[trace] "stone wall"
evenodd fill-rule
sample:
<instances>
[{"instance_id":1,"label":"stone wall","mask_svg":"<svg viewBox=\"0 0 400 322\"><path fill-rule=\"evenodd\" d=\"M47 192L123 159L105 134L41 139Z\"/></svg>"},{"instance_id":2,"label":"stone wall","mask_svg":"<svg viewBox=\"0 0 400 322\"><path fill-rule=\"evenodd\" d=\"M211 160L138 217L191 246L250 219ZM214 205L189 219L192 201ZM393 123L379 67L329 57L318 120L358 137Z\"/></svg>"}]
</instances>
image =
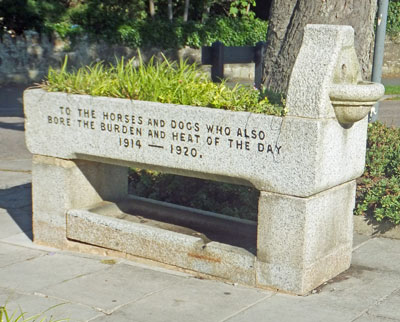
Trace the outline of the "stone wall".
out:
<instances>
[{"instance_id":1,"label":"stone wall","mask_svg":"<svg viewBox=\"0 0 400 322\"><path fill-rule=\"evenodd\" d=\"M91 43L87 37L83 37L74 42L64 41L56 36L48 37L33 31L26 31L23 35L16 37L6 34L1 38L0 45L0 85L9 84L30 84L41 81L47 73L49 66L59 67L67 53L69 61L69 66L79 67L100 60L113 62L116 57L124 56L128 58L136 55L138 50L118 45L111 45L101 41ZM384 77L400 77L400 39L388 39L385 44L385 60L383 68ZM243 65L225 65L225 76L229 78L254 79L254 64L247 64ZM168 50L164 52L171 59L181 58L200 63L201 59L201 50L188 48L177 50ZM160 56L160 49L153 48L151 49L142 49L141 53L145 60L154 55ZM202 66L207 71L211 70L209 66Z\"/></svg>"},{"instance_id":2,"label":"stone wall","mask_svg":"<svg viewBox=\"0 0 400 322\"><path fill-rule=\"evenodd\" d=\"M103 41L95 42L90 42L88 38L84 36L73 43L69 41L65 41L56 36L49 37L39 34L34 31L26 31L23 35L16 37L6 34L0 39L0 85L9 84L32 84L40 81L46 76L49 66L58 67L62 65L65 55L68 55L68 62L69 66L78 67L102 60L111 62L115 61L115 57L125 56L127 59L137 55L137 49L133 49L128 47L117 45L111 45ZM254 64L247 64L245 65L225 65L225 75L230 78L243 78L254 79ZM201 63L201 51L190 48L184 48L179 50L167 50L162 52L169 58L175 60L179 58L187 59L191 62ZM149 49L141 49L141 54L145 60L154 55L161 57L161 50L156 48ZM203 66L203 70L210 72L210 66Z\"/></svg>"},{"instance_id":3,"label":"stone wall","mask_svg":"<svg viewBox=\"0 0 400 322\"><path fill-rule=\"evenodd\" d=\"M387 37L385 41L384 63L382 69L384 79L385 78L394 78L392 77L400 78L400 34L396 37Z\"/></svg>"}]
</instances>

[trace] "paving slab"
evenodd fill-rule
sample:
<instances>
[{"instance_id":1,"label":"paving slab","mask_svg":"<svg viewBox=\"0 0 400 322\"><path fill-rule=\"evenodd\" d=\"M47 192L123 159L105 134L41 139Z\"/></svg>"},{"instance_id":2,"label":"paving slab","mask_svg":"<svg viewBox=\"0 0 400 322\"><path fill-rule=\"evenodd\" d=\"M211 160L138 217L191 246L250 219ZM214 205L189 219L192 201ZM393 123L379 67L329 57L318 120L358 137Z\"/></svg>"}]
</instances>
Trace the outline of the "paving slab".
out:
<instances>
[{"instance_id":1,"label":"paving slab","mask_svg":"<svg viewBox=\"0 0 400 322\"><path fill-rule=\"evenodd\" d=\"M358 233L354 233L353 236L353 251L361 246L371 238L371 236L359 234Z\"/></svg>"},{"instance_id":2,"label":"paving slab","mask_svg":"<svg viewBox=\"0 0 400 322\"><path fill-rule=\"evenodd\" d=\"M381 316L375 316L367 313L363 315L355 320L353 321L356 322L396 322L400 321L400 320L396 319L388 318Z\"/></svg>"},{"instance_id":3,"label":"paving slab","mask_svg":"<svg viewBox=\"0 0 400 322\"><path fill-rule=\"evenodd\" d=\"M30 183L32 180L32 176L30 172L20 172L10 171L6 170L8 171L0 171L0 189L8 189L13 187Z\"/></svg>"},{"instance_id":4,"label":"paving slab","mask_svg":"<svg viewBox=\"0 0 400 322\"><path fill-rule=\"evenodd\" d=\"M45 319L44 321L67 319L72 322L81 322L86 321L104 314L84 305L80 304L72 303L53 298L35 295L15 294L10 298L8 299L6 307L9 314L15 312L17 316L23 312L25 314L25 318L29 318L34 316L41 315L35 320L38 321Z\"/></svg>"},{"instance_id":5,"label":"paving slab","mask_svg":"<svg viewBox=\"0 0 400 322\"><path fill-rule=\"evenodd\" d=\"M182 283L174 285L162 291L134 302L123 307L112 314L92 320L96 322L105 321L111 321L126 322L124 321L157 322L172 321L179 322L190 321L203 322L223 321L228 317L266 298L271 297L274 293L272 292L232 285L216 281L204 280L189 278Z\"/></svg>"},{"instance_id":6,"label":"paving slab","mask_svg":"<svg viewBox=\"0 0 400 322\"><path fill-rule=\"evenodd\" d=\"M32 157L25 159L0 159L0 171L7 171L25 173L31 173L32 167Z\"/></svg>"},{"instance_id":7,"label":"paving slab","mask_svg":"<svg viewBox=\"0 0 400 322\"><path fill-rule=\"evenodd\" d=\"M0 242L11 245L20 246L31 249L49 252L55 252L59 251L59 249L34 243L32 242L33 238L32 231L27 231L29 232L23 232L16 234L13 235L6 238L0 239Z\"/></svg>"},{"instance_id":8,"label":"paving slab","mask_svg":"<svg viewBox=\"0 0 400 322\"><path fill-rule=\"evenodd\" d=\"M31 201L31 184L27 182L27 184L11 187L7 189L0 189L0 208L9 209L16 209L31 206L32 202Z\"/></svg>"},{"instance_id":9,"label":"paving slab","mask_svg":"<svg viewBox=\"0 0 400 322\"><path fill-rule=\"evenodd\" d=\"M400 279L398 285L398 290L393 293L379 303L378 303L373 307L368 310L368 314L379 317L384 317L389 319L393 319L400 320Z\"/></svg>"},{"instance_id":10,"label":"paving slab","mask_svg":"<svg viewBox=\"0 0 400 322\"><path fill-rule=\"evenodd\" d=\"M366 243L364 247L359 248L353 252L352 264L359 266L365 266L371 268L377 269L381 271L389 271L400 272L400 240L391 239L383 238L373 238ZM400 285L400 279L399 282Z\"/></svg>"},{"instance_id":11,"label":"paving slab","mask_svg":"<svg viewBox=\"0 0 400 322\"><path fill-rule=\"evenodd\" d=\"M30 235L32 230L31 214L25 212L20 210L9 212L3 209L0 209L0 240L23 232Z\"/></svg>"},{"instance_id":12,"label":"paving slab","mask_svg":"<svg viewBox=\"0 0 400 322\"><path fill-rule=\"evenodd\" d=\"M305 297L296 297L282 294L278 294L266 300L228 320L229 322L246 321L260 321L263 316L267 319L273 321L352 321L362 315L368 308L373 306L381 301L400 286L392 281L400 280L400 274L382 274L382 272L360 267L351 267L350 269L327 283L326 285L316 290L318 292ZM285 311L280 311L278 307L285 307Z\"/></svg>"},{"instance_id":13,"label":"paving slab","mask_svg":"<svg viewBox=\"0 0 400 322\"><path fill-rule=\"evenodd\" d=\"M0 144L0 159L4 159L11 160L19 158L22 159L29 159L31 156L30 152L27 150L24 138L25 137L24 128L24 118L20 117L0 117L1 142L7 142L7 144Z\"/></svg>"},{"instance_id":14,"label":"paving slab","mask_svg":"<svg viewBox=\"0 0 400 322\"><path fill-rule=\"evenodd\" d=\"M0 268L28 260L30 260L45 254L43 251L35 250L23 247L0 243Z\"/></svg>"},{"instance_id":15,"label":"paving slab","mask_svg":"<svg viewBox=\"0 0 400 322\"><path fill-rule=\"evenodd\" d=\"M339 322L352 321L356 315L350 310L341 310L330 307L317 305L307 302L303 297L295 297L288 295L277 295L258 303L252 307L236 315L229 319L224 321L235 322L264 321L277 321L282 322L286 321L307 322Z\"/></svg>"},{"instance_id":16,"label":"paving slab","mask_svg":"<svg viewBox=\"0 0 400 322\"><path fill-rule=\"evenodd\" d=\"M106 265L98 261L90 259L50 252L45 255L37 258L8 266L0 269L0 276L7 276L7 279L0 279L0 287L13 289L20 292L31 293L50 286L67 281L74 278L100 270L105 269Z\"/></svg>"},{"instance_id":17,"label":"paving slab","mask_svg":"<svg viewBox=\"0 0 400 322\"><path fill-rule=\"evenodd\" d=\"M173 286L174 284L181 283L185 278L162 273L149 269L145 269L124 264L115 264L110 266L103 270L95 273L86 275L42 289L39 292L48 296L56 296L69 301L85 304L105 313L111 313L118 308L126 304L146 297L151 294Z\"/></svg>"},{"instance_id":18,"label":"paving slab","mask_svg":"<svg viewBox=\"0 0 400 322\"><path fill-rule=\"evenodd\" d=\"M9 301L14 300L18 296L16 292L12 290L0 287L0 306L5 306Z\"/></svg>"}]
</instances>

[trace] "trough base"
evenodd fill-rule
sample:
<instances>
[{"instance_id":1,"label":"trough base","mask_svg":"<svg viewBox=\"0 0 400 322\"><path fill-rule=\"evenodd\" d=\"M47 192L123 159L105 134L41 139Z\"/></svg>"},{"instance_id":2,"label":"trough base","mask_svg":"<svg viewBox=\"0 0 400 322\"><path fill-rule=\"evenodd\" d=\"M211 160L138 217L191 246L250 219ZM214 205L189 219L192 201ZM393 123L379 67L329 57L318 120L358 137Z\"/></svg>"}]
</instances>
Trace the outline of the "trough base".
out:
<instances>
[{"instance_id":1,"label":"trough base","mask_svg":"<svg viewBox=\"0 0 400 322\"><path fill-rule=\"evenodd\" d=\"M264 192L260 194L258 223L126 195L127 187L124 181L127 177L126 168L87 161L75 161L39 156L35 156L33 166L33 229L35 242L59 248L117 256L141 258L210 277L255 287L270 288L296 294L305 294L348 268L350 264L352 240L352 209L354 205L354 181L332 188L307 198L296 197Z\"/></svg>"}]
</instances>

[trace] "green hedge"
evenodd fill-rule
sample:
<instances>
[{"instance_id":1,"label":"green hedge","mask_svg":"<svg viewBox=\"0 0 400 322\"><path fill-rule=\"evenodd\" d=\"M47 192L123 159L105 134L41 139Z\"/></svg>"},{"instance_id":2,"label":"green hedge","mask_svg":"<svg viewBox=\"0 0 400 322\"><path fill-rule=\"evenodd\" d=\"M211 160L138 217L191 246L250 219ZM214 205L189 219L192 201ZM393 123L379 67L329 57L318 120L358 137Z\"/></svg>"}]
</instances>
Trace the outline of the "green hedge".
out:
<instances>
[{"instance_id":1,"label":"green hedge","mask_svg":"<svg viewBox=\"0 0 400 322\"><path fill-rule=\"evenodd\" d=\"M248 219L256 221L257 219L259 191L254 188L193 178L186 177L145 170L132 169L130 175L130 193L143 197L172 203L180 205L219 213L235 217Z\"/></svg>"},{"instance_id":2,"label":"green hedge","mask_svg":"<svg viewBox=\"0 0 400 322\"><path fill-rule=\"evenodd\" d=\"M0 5L0 33L9 32L17 35L22 34L24 30L32 29L49 34L56 32L62 37L74 37L78 34L89 34L94 40L103 39L109 42L121 44L132 47L180 48L186 46L198 48L204 45L209 45L216 40L220 40L226 45L236 46L253 45L259 41L265 40L267 29L267 22L247 16L243 17L213 16L199 20L190 20L185 23L180 16L175 18L171 21L158 17L154 19L149 18L143 8L145 2L141 1L103 0L77 1L73 7L68 0L1 0Z\"/></svg>"},{"instance_id":3,"label":"green hedge","mask_svg":"<svg viewBox=\"0 0 400 322\"><path fill-rule=\"evenodd\" d=\"M149 18L146 1L112 0L73 0L1 0L0 5L0 32L11 32L19 35L25 30L34 29L40 32L50 33L56 31L63 37L72 37L80 33L89 33L96 39L102 38L112 42L119 43L133 47L150 46L156 46L165 48L189 46L196 48L210 44L217 39L228 45L251 45L261 40L265 40L267 26L267 22L247 16L233 17L220 12L214 7L214 15L207 19L194 15L198 10L192 6L191 10L192 16L196 19L183 22L181 16L175 16L172 22L165 20L166 14L161 12L161 4L158 16L153 20ZM387 30L389 34L400 33L400 0L390 0Z\"/></svg>"},{"instance_id":4,"label":"green hedge","mask_svg":"<svg viewBox=\"0 0 400 322\"><path fill-rule=\"evenodd\" d=\"M244 17L240 18L222 17L209 18L205 23L192 21L184 22L180 19L176 19L172 22L164 20L145 20L119 26L116 31L117 37L115 37L115 33L111 32L107 37L109 41L120 43L127 46L136 47L156 46L160 48L180 48L186 46L194 48L198 48L204 45L210 45L215 41L219 40L227 46L238 46L253 45L260 41L265 41L267 28L268 25L266 21Z\"/></svg>"},{"instance_id":5,"label":"green hedge","mask_svg":"<svg viewBox=\"0 0 400 322\"><path fill-rule=\"evenodd\" d=\"M387 28L387 32L390 34L396 34L400 33L400 0L391 0L389 3L388 13Z\"/></svg>"},{"instance_id":6,"label":"green hedge","mask_svg":"<svg viewBox=\"0 0 400 322\"><path fill-rule=\"evenodd\" d=\"M387 220L395 224L400 224L400 128L390 128L378 122L369 125L368 136L366 160L366 168L362 177L358 180L357 201L355 213L361 215L366 215L374 218L378 221Z\"/></svg>"}]
</instances>

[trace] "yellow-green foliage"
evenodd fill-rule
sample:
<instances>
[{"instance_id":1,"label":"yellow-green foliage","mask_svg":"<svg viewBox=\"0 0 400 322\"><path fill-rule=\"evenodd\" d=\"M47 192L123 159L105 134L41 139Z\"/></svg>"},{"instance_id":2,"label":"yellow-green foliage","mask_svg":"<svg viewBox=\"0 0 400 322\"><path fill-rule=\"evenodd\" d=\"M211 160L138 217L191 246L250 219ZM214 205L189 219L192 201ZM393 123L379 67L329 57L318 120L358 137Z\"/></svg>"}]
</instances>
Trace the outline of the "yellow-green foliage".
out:
<instances>
[{"instance_id":1,"label":"yellow-green foliage","mask_svg":"<svg viewBox=\"0 0 400 322\"><path fill-rule=\"evenodd\" d=\"M49 91L59 91L71 93L124 98L165 103L200 106L240 111L248 111L256 113L264 113L282 116L285 112L282 101L271 103L266 95L266 91L260 91L256 89L240 85L231 88L224 82L218 84L210 81L206 73L199 70L195 64L189 64L185 61L175 62L170 62L165 58L161 62L151 58L148 64L144 64L139 54L139 60L133 59L126 62L122 59L117 61L116 65L107 65L101 62L73 71L67 71L67 57L60 70L50 68L48 74L47 81L41 86Z\"/></svg>"},{"instance_id":2,"label":"yellow-green foliage","mask_svg":"<svg viewBox=\"0 0 400 322\"><path fill-rule=\"evenodd\" d=\"M31 316L27 317L27 313L22 311L22 309L17 310L12 312L12 313L8 311L6 305L2 306L0 306L0 322L56 322L66 322L70 320L68 319L61 319L55 320L53 317L47 318L44 314L50 310L58 306L63 305L63 303L53 306L46 310L41 313Z\"/></svg>"}]
</instances>

